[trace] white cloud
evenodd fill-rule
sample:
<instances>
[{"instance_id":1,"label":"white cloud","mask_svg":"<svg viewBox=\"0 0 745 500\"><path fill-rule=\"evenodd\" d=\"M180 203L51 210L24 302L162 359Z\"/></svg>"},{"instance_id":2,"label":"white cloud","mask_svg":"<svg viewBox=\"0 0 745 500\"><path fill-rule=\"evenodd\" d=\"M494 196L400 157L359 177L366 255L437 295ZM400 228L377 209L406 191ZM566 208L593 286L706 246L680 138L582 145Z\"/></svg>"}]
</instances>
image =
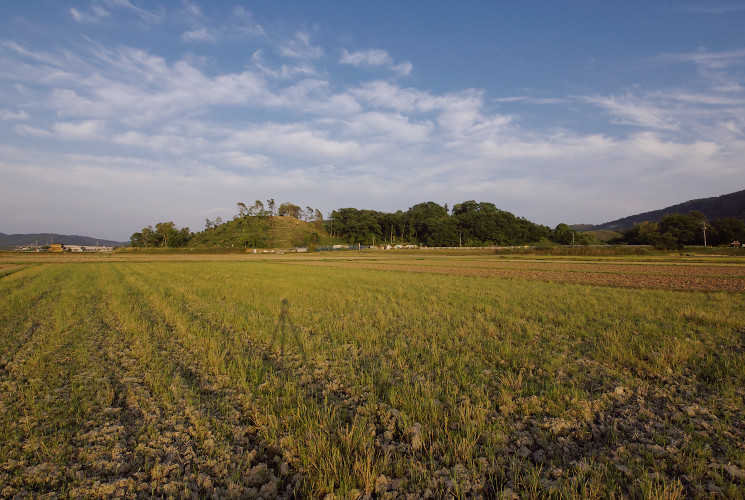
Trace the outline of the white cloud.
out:
<instances>
[{"instance_id":1,"label":"white cloud","mask_svg":"<svg viewBox=\"0 0 745 500\"><path fill-rule=\"evenodd\" d=\"M161 20L159 16L148 11L138 7L134 5L128 0L103 0L111 9L116 7L129 10L133 12L139 16L141 20L149 22L157 21Z\"/></svg>"},{"instance_id":2,"label":"white cloud","mask_svg":"<svg viewBox=\"0 0 745 500\"><path fill-rule=\"evenodd\" d=\"M230 131L228 139L224 142L224 146L231 149L248 149L261 152L267 155L271 155L314 163L343 163L359 161L368 156L374 151L374 147L368 145L364 146L353 140L338 140L333 138L328 130L315 129L307 125L299 123L292 124L267 124L240 131Z\"/></svg>"},{"instance_id":3,"label":"white cloud","mask_svg":"<svg viewBox=\"0 0 745 500\"><path fill-rule=\"evenodd\" d=\"M372 49L364 51L358 51L350 52L345 48L339 62L342 64L349 64L358 67L385 67L392 70L400 76L405 76L411 73L413 67L411 63L407 62L395 65L393 59L388 52L381 49Z\"/></svg>"},{"instance_id":4,"label":"white cloud","mask_svg":"<svg viewBox=\"0 0 745 500\"><path fill-rule=\"evenodd\" d=\"M349 121L345 125L351 135L366 137L378 137L378 140L390 141L405 144L421 144L426 142L430 139L435 127L430 120L413 121L407 116L397 113L385 113L370 111L355 116L353 121Z\"/></svg>"},{"instance_id":5,"label":"white cloud","mask_svg":"<svg viewBox=\"0 0 745 500\"><path fill-rule=\"evenodd\" d=\"M28 136L45 137L51 137L53 134L47 130L27 125L16 125L15 130L22 135Z\"/></svg>"},{"instance_id":6,"label":"white cloud","mask_svg":"<svg viewBox=\"0 0 745 500\"><path fill-rule=\"evenodd\" d=\"M29 115L26 111L22 110L15 112L8 110L0 110L0 119L7 121L24 121L29 119Z\"/></svg>"},{"instance_id":7,"label":"white cloud","mask_svg":"<svg viewBox=\"0 0 745 500\"><path fill-rule=\"evenodd\" d=\"M427 112L432 110L439 106L441 102L439 98L430 94L430 93L413 88L403 88L388 82L380 80L365 82L359 87L350 91L352 95L374 107L379 108L385 108L404 113L417 112Z\"/></svg>"},{"instance_id":8,"label":"white cloud","mask_svg":"<svg viewBox=\"0 0 745 500\"><path fill-rule=\"evenodd\" d=\"M59 122L54 124L53 129L56 134L63 139L76 140L90 140L101 139L105 132L105 124L100 120L87 120L79 123L65 122Z\"/></svg>"},{"instance_id":9,"label":"white cloud","mask_svg":"<svg viewBox=\"0 0 745 500\"><path fill-rule=\"evenodd\" d=\"M590 96L580 97L582 101L602 107L612 115L614 123L640 127L674 131L680 129L678 125L666 109L659 107L653 102L642 99L628 92L620 96Z\"/></svg>"},{"instance_id":10,"label":"white cloud","mask_svg":"<svg viewBox=\"0 0 745 500\"><path fill-rule=\"evenodd\" d=\"M692 62L706 68L718 70L734 66L740 66L745 64L745 49L737 49L715 52L710 52L702 49L698 51L690 53L670 53L662 54L657 58L662 61L687 62Z\"/></svg>"},{"instance_id":11,"label":"white cloud","mask_svg":"<svg viewBox=\"0 0 745 500\"><path fill-rule=\"evenodd\" d=\"M307 33L299 32L293 38L286 40L279 45L279 51L282 56L299 59L317 59L324 56L324 52L321 47L311 45L309 36Z\"/></svg>"},{"instance_id":12,"label":"white cloud","mask_svg":"<svg viewBox=\"0 0 745 500\"><path fill-rule=\"evenodd\" d=\"M743 10L745 10L745 6L739 6L732 5L728 6L683 6L682 9L690 11L717 15L722 14L726 14Z\"/></svg>"},{"instance_id":13,"label":"white cloud","mask_svg":"<svg viewBox=\"0 0 745 500\"><path fill-rule=\"evenodd\" d=\"M186 32L181 35L181 39L187 41L207 42L211 42L215 40L215 35L206 28L203 27L199 28L194 28L193 30Z\"/></svg>"},{"instance_id":14,"label":"white cloud","mask_svg":"<svg viewBox=\"0 0 745 500\"><path fill-rule=\"evenodd\" d=\"M238 167L245 170L256 171L269 168L273 165L273 161L269 156L257 154L247 154L241 151L227 151L212 155L206 155L204 160L214 160L232 166Z\"/></svg>"},{"instance_id":15,"label":"white cloud","mask_svg":"<svg viewBox=\"0 0 745 500\"><path fill-rule=\"evenodd\" d=\"M183 1L184 9L192 16L198 18L203 18L201 7L193 2Z\"/></svg>"},{"instance_id":16,"label":"white cloud","mask_svg":"<svg viewBox=\"0 0 745 500\"><path fill-rule=\"evenodd\" d=\"M343 64L350 64L356 66L389 66L393 64L393 61L390 55L386 51L379 49L373 49L365 51L356 51L351 53L345 49L339 62Z\"/></svg>"},{"instance_id":17,"label":"white cloud","mask_svg":"<svg viewBox=\"0 0 745 500\"><path fill-rule=\"evenodd\" d=\"M408 62L405 62L400 64L393 67L393 70L400 76L405 76L410 74L413 68L412 64Z\"/></svg>"},{"instance_id":18,"label":"white cloud","mask_svg":"<svg viewBox=\"0 0 745 500\"><path fill-rule=\"evenodd\" d=\"M253 38L265 36L265 31L261 25L255 22L252 15L243 11L245 13L234 16L236 22L228 25L212 26L206 26L202 25L203 17L199 14L191 13L199 20L194 25L191 30L182 33L181 39L190 42L208 42L212 43L221 39L250 37Z\"/></svg>"},{"instance_id":19,"label":"white cloud","mask_svg":"<svg viewBox=\"0 0 745 500\"><path fill-rule=\"evenodd\" d=\"M97 24L104 18L111 16L113 9L119 9L128 10L135 13L141 20L151 22L160 20L159 16L134 5L128 0L104 0L100 1L94 0L90 5L88 11L83 11L73 7L70 12L75 21L82 24Z\"/></svg>"},{"instance_id":20,"label":"white cloud","mask_svg":"<svg viewBox=\"0 0 745 500\"><path fill-rule=\"evenodd\" d=\"M266 92L264 81L249 71L241 73L229 73L210 77L186 61L178 61L170 66L164 59L138 50L123 48L115 52L101 51L97 54L97 65L87 61L76 68L72 64L69 69L73 73L64 88L57 87L49 91L48 106L62 116L106 118L130 125L149 123L185 113L198 112L211 106L243 104L250 102L263 102Z\"/></svg>"},{"instance_id":21,"label":"white cloud","mask_svg":"<svg viewBox=\"0 0 745 500\"><path fill-rule=\"evenodd\" d=\"M101 19L110 15L110 12L101 6L95 3L92 3L88 12L81 11L75 8L71 8L70 12L74 19L79 23L89 23L94 24L98 23Z\"/></svg>"},{"instance_id":22,"label":"white cloud","mask_svg":"<svg viewBox=\"0 0 745 500\"><path fill-rule=\"evenodd\" d=\"M112 136L110 141L118 145L149 149L157 153L168 153L174 155L183 155L201 151L206 144L204 139L200 137L187 134L172 133L164 129L162 132L150 133L146 133L135 131L130 131Z\"/></svg>"},{"instance_id":23,"label":"white cloud","mask_svg":"<svg viewBox=\"0 0 745 500\"><path fill-rule=\"evenodd\" d=\"M745 99L741 67L745 65L745 49L716 52L701 51L687 54L665 54L656 59L660 62L680 62L688 64L698 70L698 77L675 88L649 89L639 86L620 95L577 97L579 101L602 108L609 114L611 123L629 125L642 129L665 131L679 140L694 141L704 141L725 144L742 136L745 126Z\"/></svg>"},{"instance_id":24,"label":"white cloud","mask_svg":"<svg viewBox=\"0 0 745 500\"><path fill-rule=\"evenodd\" d=\"M246 11L243 7L237 7L234 11L234 18L241 22L232 26L228 31L253 36L265 36L266 32L263 26L256 21L251 13Z\"/></svg>"},{"instance_id":25,"label":"white cloud","mask_svg":"<svg viewBox=\"0 0 745 500\"><path fill-rule=\"evenodd\" d=\"M729 81L713 87L712 90L720 92L727 92L725 93L734 92L742 92L745 88L739 82Z\"/></svg>"}]
</instances>

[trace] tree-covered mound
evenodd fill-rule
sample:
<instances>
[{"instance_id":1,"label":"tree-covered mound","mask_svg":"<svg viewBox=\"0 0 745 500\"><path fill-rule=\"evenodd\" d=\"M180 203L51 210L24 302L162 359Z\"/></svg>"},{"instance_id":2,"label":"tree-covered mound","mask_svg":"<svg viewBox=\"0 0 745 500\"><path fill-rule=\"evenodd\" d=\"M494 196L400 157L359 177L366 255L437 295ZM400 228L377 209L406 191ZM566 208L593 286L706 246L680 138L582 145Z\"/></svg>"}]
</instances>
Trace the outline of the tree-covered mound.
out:
<instances>
[{"instance_id":1,"label":"tree-covered mound","mask_svg":"<svg viewBox=\"0 0 745 500\"><path fill-rule=\"evenodd\" d=\"M238 213L226 223L219 217L213 221L206 219L204 232L190 233L188 228L179 229L171 222L162 222L133 234L131 240L133 247L174 247L183 246L199 248L286 248L325 245L340 243L368 245L385 244L414 244L432 247L481 246L510 246L552 242L558 244L588 244L593 238L578 232L563 223L552 229L499 209L492 203L469 200L449 208L430 201L414 205L405 212L400 210L393 213L353 208L344 208L332 211L328 219L324 219L320 211L286 202L277 207L271 198L266 205L260 201L249 207L243 203L238 203Z\"/></svg>"}]
</instances>

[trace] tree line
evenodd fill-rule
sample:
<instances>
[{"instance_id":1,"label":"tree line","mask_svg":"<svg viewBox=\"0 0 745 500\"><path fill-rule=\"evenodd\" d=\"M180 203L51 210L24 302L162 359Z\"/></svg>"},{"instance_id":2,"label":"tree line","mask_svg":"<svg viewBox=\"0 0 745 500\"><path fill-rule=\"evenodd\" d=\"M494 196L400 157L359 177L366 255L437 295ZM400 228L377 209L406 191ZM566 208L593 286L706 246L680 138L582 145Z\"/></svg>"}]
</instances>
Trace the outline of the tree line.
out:
<instances>
[{"instance_id":1,"label":"tree line","mask_svg":"<svg viewBox=\"0 0 745 500\"><path fill-rule=\"evenodd\" d=\"M546 226L536 224L498 208L492 203L469 200L449 208L430 201L415 205L404 212L400 210L392 213L346 208L333 211L330 217L329 232L354 244L395 243L399 242L418 243L432 247L478 246L513 246L548 240L563 244L588 244L588 236L573 230L566 224L560 224L553 230Z\"/></svg>"},{"instance_id":2,"label":"tree line","mask_svg":"<svg viewBox=\"0 0 745 500\"><path fill-rule=\"evenodd\" d=\"M621 232L621 236L610 243L619 243L649 245L662 249L679 249L686 245L704 245L711 246L728 245L734 242L745 242L745 224L739 219L732 217L725 217L717 219L709 223L705 214L699 211L692 211L685 215L676 213L664 215L660 222L643 222Z\"/></svg>"},{"instance_id":3,"label":"tree line","mask_svg":"<svg viewBox=\"0 0 745 500\"><path fill-rule=\"evenodd\" d=\"M313 223L330 234L353 244L411 243L434 247L477 246L514 246L548 241L560 244L586 245L593 241L593 236L573 230L564 222L552 229L499 209L492 203L471 200L456 204L452 208L430 201L417 204L404 211L388 212L351 208L333 210L326 220L319 210L286 202L277 205L272 198L264 203L257 199L251 206L241 202L237 203L238 212L233 218L234 223L245 225L243 247L261 247L265 242L264 237L272 216L291 217ZM724 217L709 223L702 212L693 211L686 215L666 214L660 222L645 222L621 231L621 236L609 243L651 245L658 248L675 249L688 245L727 245L735 241L745 241L745 224L735 217ZM133 234L130 239L132 247L185 247L195 237L188 227L178 229L173 222L161 222ZM205 233L227 227L220 216L213 220L205 219Z\"/></svg>"}]
</instances>

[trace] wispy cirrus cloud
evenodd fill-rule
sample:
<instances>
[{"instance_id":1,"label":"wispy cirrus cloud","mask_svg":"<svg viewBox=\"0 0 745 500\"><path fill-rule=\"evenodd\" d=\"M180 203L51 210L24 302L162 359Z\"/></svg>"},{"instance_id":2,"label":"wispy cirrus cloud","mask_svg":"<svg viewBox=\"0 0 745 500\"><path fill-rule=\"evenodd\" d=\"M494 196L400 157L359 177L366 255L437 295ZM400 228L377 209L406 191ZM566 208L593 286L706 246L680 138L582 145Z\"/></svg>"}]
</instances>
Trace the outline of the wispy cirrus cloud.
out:
<instances>
[{"instance_id":1,"label":"wispy cirrus cloud","mask_svg":"<svg viewBox=\"0 0 745 500\"><path fill-rule=\"evenodd\" d=\"M142 8L136 6L129 0L103 0L105 4L111 8L121 8L133 12L143 21L151 22L160 21L161 17L160 16Z\"/></svg>"},{"instance_id":2,"label":"wispy cirrus cloud","mask_svg":"<svg viewBox=\"0 0 745 500\"><path fill-rule=\"evenodd\" d=\"M4 109L0 110L0 119L7 121L24 121L29 119L29 116L27 112L23 110L16 111L12 111Z\"/></svg>"},{"instance_id":3,"label":"wispy cirrus cloud","mask_svg":"<svg viewBox=\"0 0 745 500\"><path fill-rule=\"evenodd\" d=\"M70 8L70 12L74 19L79 23L87 23L96 24L102 19L111 15L110 11L98 4L92 3L87 11L82 11L76 8Z\"/></svg>"},{"instance_id":4,"label":"wispy cirrus cloud","mask_svg":"<svg viewBox=\"0 0 745 500\"><path fill-rule=\"evenodd\" d=\"M196 27L190 31L185 32L181 35L181 39L186 41L207 42L214 42L216 37L215 33L203 27Z\"/></svg>"},{"instance_id":5,"label":"wispy cirrus cloud","mask_svg":"<svg viewBox=\"0 0 745 500\"><path fill-rule=\"evenodd\" d=\"M577 96L578 100L603 108L611 115L613 123L625 125L632 125L638 127L674 131L680 128L668 109L656 105L654 101L643 99L630 92L617 96Z\"/></svg>"},{"instance_id":6,"label":"wispy cirrus cloud","mask_svg":"<svg viewBox=\"0 0 745 500\"><path fill-rule=\"evenodd\" d=\"M663 61L688 62L712 69L721 69L734 66L740 66L745 65L745 48L713 52L702 49L698 51L689 53L668 53L660 54L657 59Z\"/></svg>"},{"instance_id":7,"label":"wispy cirrus cloud","mask_svg":"<svg viewBox=\"0 0 745 500\"><path fill-rule=\"evenodd\" d=\"M324 56L324 50L319 46L315 46L311 44L309 34L302 32L298 32L294 37L281 42L279 46L279 52L282 56L297 59L318 59Z\"/></svg>"},{"instance_id":8,"label":"wispy cirrus cloud","mask_svg":"<svg viewBox=\"0 0 745 500\"><path fill-rule=\"evenodd\" d=\"M401 63L396 65L393 59L388 52L381 49L373 49L361 51L356 51L350 52L345 48L339 61L342 64L347 64L359 67L384 67L393 71L401 76L405 76L411 73L413 66L408 62Z\"/></svg>"},{"instance_id":9,"label":"wispy cirrus cloud","mask_svg":"<svg viewBox=\"0 0 745 500\"><path fill-rule=\"evenodd\" d=\"M137 15L142 21L151 22L160 21L160 16L139 7L133 4L128 0L102 0L98 1L94 0L89 6L87 10L81 10L74 7L70 9L70 13L75 21L82 24L97 24L103 19L112 15L112 11L117 9L131 12Z\"/></svg>"},{"instance_id":10,"label":"wispy cirrus cloud","mask_svg":"<svg viewBox=\"0 0 745 500\"><path fill-rule=\"evenodd\" d=\"M745 130L745 82L741 69L745 64L745 48L714 52L702 50L690 53L662 54L654 59L660 64L682 64L690 66L698 76L683 84L670 88L648 88L638 86L616 95L573 96L576 100L600 108L609 116L612 123L652 130L666 131L683 140L702 139L725 143L742 135Z\"/></svg>"},{"instance_id":11,"label":"wispy cirrus cloud","mask_svg":"<svg viewBox=\"0 0 745 500\"><path fill-rule=\"evenodd\" d=\"M253 15L242 7L236 7L228 24L217 23L214 21L203 16L199 7L191 4L185 4L186 15L192 19L192 28L183 32L180 37L182 41L193 42L203 42L214 43L222 39L234 39L246 37L261 37L266 35L265 29L255 19Z\"/></svg>"}]
</instances>

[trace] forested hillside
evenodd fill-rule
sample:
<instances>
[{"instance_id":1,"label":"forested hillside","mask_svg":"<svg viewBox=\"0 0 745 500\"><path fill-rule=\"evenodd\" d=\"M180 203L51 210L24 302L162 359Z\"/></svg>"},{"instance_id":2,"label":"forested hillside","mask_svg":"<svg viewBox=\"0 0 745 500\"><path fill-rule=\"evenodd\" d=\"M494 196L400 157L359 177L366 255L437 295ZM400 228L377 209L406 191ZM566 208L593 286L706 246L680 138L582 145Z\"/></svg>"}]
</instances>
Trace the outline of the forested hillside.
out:
<instances>
[{"instance_id":1,"label":"forested hillside","mask_svg":"<svg viewBox=\"0 0 745 500\"><path fill-rule=\"evenodd\" d=\"M681 248L686 245L703 245L707 246L736 245L745 241L745 225L740 219L732 217L723 217L709 222L704 212L692 211L685 215L674 213L663 215L661 222L642 222L620 232L621 236L611 242L620 243L650 245L660 248L672 249Z\"/></svg>"},{"instance_id":2,"label":"forested hillside","mask_svg":"<svg viewBox=\"0 0 745 500\"><path fill-rule=\"evenodd\" d=\"M740 191L716 197L692 200L662 209L638 214L619 219L592 227L593 230L614 230L627 229L644 222L661 222L664 216L670 214L687 214L691 212L700 212L710 221L725 218L734 218L745 222L745 190Z\"/></svg>"}]
</instances>

